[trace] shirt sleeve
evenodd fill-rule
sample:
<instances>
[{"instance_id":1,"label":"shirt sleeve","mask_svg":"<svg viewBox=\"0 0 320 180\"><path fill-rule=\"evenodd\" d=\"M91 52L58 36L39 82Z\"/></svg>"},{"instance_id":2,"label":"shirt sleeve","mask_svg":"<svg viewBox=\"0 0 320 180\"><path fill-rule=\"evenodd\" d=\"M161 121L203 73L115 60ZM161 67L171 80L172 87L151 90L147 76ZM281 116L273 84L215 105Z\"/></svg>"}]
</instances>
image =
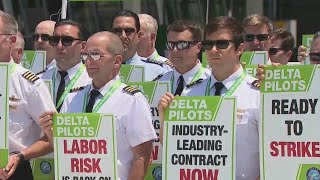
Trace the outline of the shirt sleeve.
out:
<instances>
[{"instance_id":1,"label":"shirt sleeve","mask_svg":"<svg viewBox=\"0 0 320 180\"><path fill-rule=\"evenodd\" d=\"M52 111L56 111L55 105L53 103L50 92L45 84L42 80L38 80L38 81L42 81L32 86L32 87L29 94L27 96L27 104L28 102L27 110L34 121L38 124L38 120L40 116L41 115L45 112Z\"/></svg>"},{"instance_id":2,"label":"shirt sleeve","mask_svg":"<svg viewBox=\"0 0 320 180\"><path fill-rule=\"evenodd\" d=\"M127 137L129 141L131 147L133 147L138 146L138 145L143 143L157 138L152 122L150 107L147 101L143 95L139 95L134 97L135 98L129 112L130 114L129 113L128 117L132 117L127 120L128 121L126 129L127 133Z\"/></svg>"}]
</instances>

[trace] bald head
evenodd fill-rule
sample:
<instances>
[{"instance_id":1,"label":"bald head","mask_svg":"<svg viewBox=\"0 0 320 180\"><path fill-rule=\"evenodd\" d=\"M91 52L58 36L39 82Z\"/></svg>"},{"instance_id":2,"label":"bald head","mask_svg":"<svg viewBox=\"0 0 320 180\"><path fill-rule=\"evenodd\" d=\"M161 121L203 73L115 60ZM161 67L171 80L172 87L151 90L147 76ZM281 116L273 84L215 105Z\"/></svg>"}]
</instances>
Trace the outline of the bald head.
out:
<instances>
[{"instance_id":1,"label":"bald head","mask_svg":"<svg viewBox=\"0 0 320 180\"><path fill-rule=\"evenodd\" d=\"M91 41L93 41L101 43L101 46L105 46L102 48L106 48L106 50L110 53L114 54L118 54L122 56L123 56L124 47L122 42L118 36L110 32L106 31L102 31L94 34L90 37L89 36L88 42Z\"/></svg>"},{"instance_id":2,"label":"bald head","mask_svg":"<svg viewBox=\"0 0 320 180\"><path fill-rule=\"evenodd\" d=\"M48 20L46 20L41 22L36 26L35 31L35 33L38 34L46 34L53 35L54 27L56 22L54 21Z\"/></svg>"},{"instance_id":3,"label":"bald head","mask_svg":"<svg viewBox=\"0 0 320 180\"><path fill-rule=\"evenodd\" d=\"M154 32L155 33L157 33L158 27L158 25L156 19L151 16L147 14L139 14L140 26L144 28L145 32L149 35Z\"/></svg>"}]
</instances>

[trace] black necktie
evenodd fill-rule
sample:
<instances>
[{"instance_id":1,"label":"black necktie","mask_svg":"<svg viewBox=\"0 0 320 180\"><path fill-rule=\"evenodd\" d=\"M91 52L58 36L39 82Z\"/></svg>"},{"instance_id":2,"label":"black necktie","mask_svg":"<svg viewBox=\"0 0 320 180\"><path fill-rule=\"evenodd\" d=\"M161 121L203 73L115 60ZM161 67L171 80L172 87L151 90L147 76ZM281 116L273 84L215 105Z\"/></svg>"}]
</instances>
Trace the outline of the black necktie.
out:
<instances>
[{"instance_id":1,"label":"black necktie","mask_svg":"<svg viewBox=\"0 0 320 180\"><path fill-rule=\"evenodd\" d=\"M60 75L61 79L60 84L59 83L56 99L56 105L57 105L59 100L65 89L65 77L69 74L65 71L58 71ZM57 111L59 112L61 107L61 104L60 107L57 107Z\"/></svg>"},{"instance_id":2,"label":"black necktie","mask_svg":"<svg viewBox=\"0 0 320 180\"><path fill-rule=\"evenodd\" d=\"M184 88L184 80L182 75L181 74L178 80L179 82L175 92L175 95L181 95L182 92Z\"/></svg>"},{"instance_id":3,"label":"black necktie","mask_svg":"<svg viewBox=\"0 0 320 180\"><path fill-rule=\"evenodd\" d=\"M86 107L86 111L87 113L91 113L95 102L97 96L101 94L100 93L98 90L94 89L93 89L90 94L90 98L88 103Z\"/></svg>"},{"instance_id":4,"label":"black necktie","mask_svg":"<svg viewBox=\"0 0 320 180\"><path fill-rule=\"evenodd\" d=\"M224 86L223 83L219 82L217 82L214 84L215 88L215 96L220 96L221 94L221 90Z\"/></svg>"}]
</instances>

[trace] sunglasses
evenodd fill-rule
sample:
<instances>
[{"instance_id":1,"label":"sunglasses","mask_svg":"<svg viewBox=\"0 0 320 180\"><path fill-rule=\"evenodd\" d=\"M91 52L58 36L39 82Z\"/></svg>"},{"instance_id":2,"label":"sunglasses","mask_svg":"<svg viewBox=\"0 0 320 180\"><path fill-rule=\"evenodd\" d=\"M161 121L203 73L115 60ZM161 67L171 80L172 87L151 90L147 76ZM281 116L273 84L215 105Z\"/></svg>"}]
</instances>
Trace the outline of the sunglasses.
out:
<instances>
[{"instance_id":1,"label":"sunglasses","mask_svg":"<svg viewBox=\"0 0 320 180\"><path fill-rule=\"evenodd\" d=\"M177 50L185 50L190 48L192 44L193 45L197 43L199 42L197 41L180 41L176 42L168 41L166 45L167 49L170 50L174 50L175 46Z\"/></svg>"},{"instance_id":2,"label":"sunglasses","mask_svg":"<svg viewBox=\"0 0 320 180\"><path fill-rule=\"evenodd\" d=\"M244 41L250 42L254 41L255 37L256 37L257 40L262 41L267 41L265 40L269 39L269 34L256 34L258 35L250 34L245 34L244 37Z\"/></svg>"},{"instance_id":3,"label":"sunglasses","mask_svg":"<svg viewBox=\"0 0 320 180\"><path fill-rule=\"evenodd\" d=\"M39 37L41 38L41 41L48 41L50 36L49 34L33 34L32 37L33 42L34 41L38 41Z\"/></svg>"},{"instance_id":4,"label":"sunglasses","mask_svg":"<svg viewBox=\"0 0 320 180\"><path fill-rule=\"evenodd\" d=\"M126 35L127 36L131 35L131 34L136 32L136 29L134 28L113 28L112 27L111 32L119 36L122 35L123 30L124 31Z\"/></svg>"},{"instance_id":5,"label":"sunglasses","mask_svg":"<svg viewBox=\"0 0 320 180\"><path fill-rule=\"evenodd\" d=\"M57 46L60 41L61 38L61 42L63 46L71 46L74 41L77 40L84 40L79 38L74 38L70 36L51 36L47 39L49 40L49 44L52 46Z\"/></svg>"},{"instance_id":6,"label":"sunglasses","mask_svg":"<svg viewBox=\"0 0 320 180\"><path fill-rule=\"evenodd\" d=\"M312 61L320 61L320 52L318 53L309 53L310 59Z\"/></svg>"},{"instance_id":7,"label":"sunglasses","mask_svg":"<svg viewBox=\"0 0 320 180\"><path fill-rule=\"evenodd\" d=\"M82 52L81 54L81 58L84 62L85 61L89 59L89 57L94 60L96 61L100 60L101 57L105 57L102 55L107 54L112 54L110 53L101 53L97 51L92 51L94 52Z\"/></svg>"},{"instance_id":8,"label":"sunglasses","mask_svg":"<svg viewBox=\"0 0 320 180\"><path fill-rule=\"evenodd\" d=\"M271 49L270 47L268 53L269 51L269 55L275 55L280 51L285 49L273 47Z\"/></svg>"},{"instance_id":9,"label":"sunglasses","mask_svg":"<svg viewBox=\"0 0 320 180\"><path fill-rule=\"evenodd\" d=\"M205 50L210 50L214 47L212 46L216 46L216 48L221 49L225 49L229 47L230 42L234 42L231 40L214 40L216 41L212 40L206 40L202 42L202 48Z\"/></svg>"}]
</instances>

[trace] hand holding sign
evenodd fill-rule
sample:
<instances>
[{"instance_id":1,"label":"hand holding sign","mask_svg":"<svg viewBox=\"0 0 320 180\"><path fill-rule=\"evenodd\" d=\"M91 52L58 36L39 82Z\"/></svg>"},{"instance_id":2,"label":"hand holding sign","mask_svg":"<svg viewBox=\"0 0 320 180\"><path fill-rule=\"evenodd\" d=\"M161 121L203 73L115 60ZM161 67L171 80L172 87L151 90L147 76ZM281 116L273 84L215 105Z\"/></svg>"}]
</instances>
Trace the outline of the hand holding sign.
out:
<instances>
[{"instance_id":1,"label":"hand holding sign","mask_svg":"<svg viewBox=\"0 0 320 180\"><path fill-rule=\"evenodd\" d=\"M158 107L159 111L160 125L160 133L159 137L161 145L163 142L163 129L164 117L164 113L166 108L169 107L169 106L174 98L174 95L172 93L168 92L166 94L162 96L159 102Z\"/></svg>"},{"instance_id":2,"label":"hand holding sign","mask_svg":"<svg viewBox=\"0 0 320 180\"><path fill-rule=\"evenodd\" d=\"M53 116L56 112L46 112L42 114L39 118L39 123L41 130L45 133L48 138L51 145L53 146L53 120L52 122Z\"/></svg>"}]
</instances>

